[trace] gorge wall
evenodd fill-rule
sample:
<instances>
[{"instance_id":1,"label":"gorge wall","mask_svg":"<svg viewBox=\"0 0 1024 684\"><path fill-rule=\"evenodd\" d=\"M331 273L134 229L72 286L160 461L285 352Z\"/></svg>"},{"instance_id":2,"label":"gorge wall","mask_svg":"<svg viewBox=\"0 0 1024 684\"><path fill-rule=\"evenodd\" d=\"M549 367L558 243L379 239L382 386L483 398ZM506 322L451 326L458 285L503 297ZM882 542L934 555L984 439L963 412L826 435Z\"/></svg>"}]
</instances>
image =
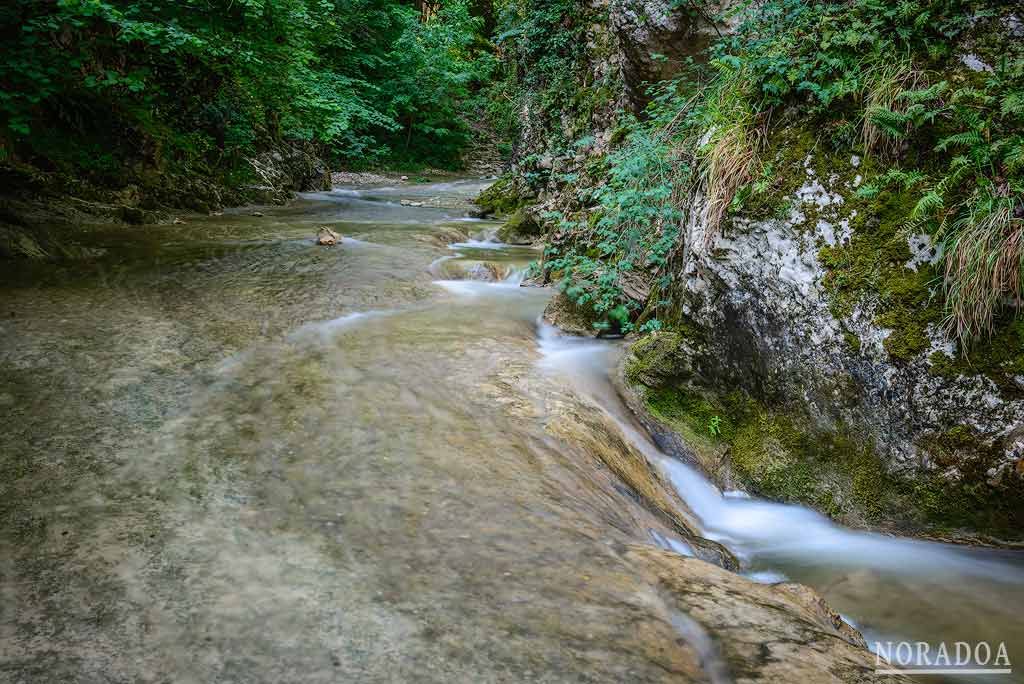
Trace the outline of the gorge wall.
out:
<instances>
[{"instance_id":1,"label":"gorge wall","mask_svg":"<svg viewBox=\"0 0 1024 684\"><path fill-rule=\"evenodd\" d=\"M772 15L774 2L742 11L719 5L613 1L573 5L579 47L563 56L577 83L572 97L552 98L542 85L527 89L521 105L521 138L509 173L480 198L487 210L517 214L542 226L546 249L536 277L563 290L548 310L549 319L576 333L627 332L637 338L623 369L626 398L667 450L700 466L720 484L776 499L808 504L845 523L953 539L1020 541L1024 504L1024 326L1012 288L995 294L987 329L968 336L957 325L958 285L977 286L950 261L966 259L964 244L979 237L969 231L1003 217L996 232L1005 253L1024 230L1018 165L1011 156L990 158L973 182L990 184L994 210L982 215L977 192L960 183L979 148L957 131L957 101L986 92L994 119L977 137L1004 135L1020 144L1020 112L1006 103L1021 86L1020 15L1003 5L922 2L948 38L923 33L908 63L889 69L882 59L866 73L787 85L803 58L784 40L803 41L817 69L845 56L849 47L828 48L831 32L856 26L863 2L829 15ZM922 198L945 192L946 215L968 204L974 213L959 223L926 219ZM762 71L744 81L735 75L783 49L778 84ZM903 20L886 15L873 26L883 35ZM844 92L836 81L860 77L863 83ZM886 129L888 113L905 117Z\"/></svg>"}]
</instances>

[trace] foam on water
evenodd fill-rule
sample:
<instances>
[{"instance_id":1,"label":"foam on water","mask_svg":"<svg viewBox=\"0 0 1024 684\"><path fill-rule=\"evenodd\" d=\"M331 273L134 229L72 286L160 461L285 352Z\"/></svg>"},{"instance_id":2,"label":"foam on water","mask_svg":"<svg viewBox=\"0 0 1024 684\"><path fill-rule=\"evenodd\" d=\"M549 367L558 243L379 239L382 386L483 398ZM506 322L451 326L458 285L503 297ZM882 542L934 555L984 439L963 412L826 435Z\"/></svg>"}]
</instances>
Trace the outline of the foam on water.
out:
<instances>
[{"instance_id":1,"label":"foam on water","mask_svg":"<svg viewBox=\"0 0 1024 684\"><path fill-rule=\"evenodd\" d=\"M448 248L455 249L492 249L497 250L509 248L512 245L490 240L478 240L473 239L465 241L450 244Z\"/></svg>"},{"instance_id":2,"label":"foam on water","mask_svg":"<svg viewBox=\"0 0 1024 684\"><path fill-rule=\"evenodd\" d=\"M397 312L393 310L371 310L363 312L354 312L332 319L304 324L290 333L286 339L294 342L311 340L324 341L341 331L355 327L371 320L392 315Z\"/></svg>"},{"instance_id":3,"label":"foam on water","mask_svg":"<svg viewBox=\"0 0 1024 684\"><path fill-rule=\"evenodd\" d=\"M478 297L493 294L513 295L520 290L520 282L504 281L492 282L468 280L434 280L435 284L456 295L468 297Z\"/></svg>"}]
</instances>

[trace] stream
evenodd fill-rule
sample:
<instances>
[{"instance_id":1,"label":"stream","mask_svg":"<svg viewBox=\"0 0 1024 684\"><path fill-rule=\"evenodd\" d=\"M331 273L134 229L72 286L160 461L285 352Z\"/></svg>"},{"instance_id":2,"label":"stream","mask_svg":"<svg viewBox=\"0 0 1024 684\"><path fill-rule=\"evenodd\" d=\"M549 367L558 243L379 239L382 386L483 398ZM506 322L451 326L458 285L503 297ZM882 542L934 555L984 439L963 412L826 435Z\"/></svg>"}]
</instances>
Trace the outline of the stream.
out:
<instances>
[{"instance_id":1,"label":"stream","mask_svg":"<svg viewBox=\"0 0 1024 684\"><path fill-rule=\"evenodd\" d=\"M623 550L639 543L691 555L689 545L593 455L593 444L623 439L659 467L705 535L736 554L743 574L761 583L797 581L815 588L872 643L887 640L1006 643L1013 676L950 677L949 681L1024 681L1024 552L952 546L841 529L810 510L719 492L694 469L661 453L620 401L610 380L624 343L563 336L540 319L551 291L518 285L536 250L494 243L495 222L465 218L468 204L486 182L466 181L307 193L288 206L240 209L160 227L87 226L75 237L96 255L79 263L10 265L0 276L0 550L0 678L9 681L336 681L343 672L349 681L669 681L681 672L663 651L681 637L656 609L657 593ZM316 247L312 239L321 224L345 236L339 248Z\"/></svg>"}]
</instances>

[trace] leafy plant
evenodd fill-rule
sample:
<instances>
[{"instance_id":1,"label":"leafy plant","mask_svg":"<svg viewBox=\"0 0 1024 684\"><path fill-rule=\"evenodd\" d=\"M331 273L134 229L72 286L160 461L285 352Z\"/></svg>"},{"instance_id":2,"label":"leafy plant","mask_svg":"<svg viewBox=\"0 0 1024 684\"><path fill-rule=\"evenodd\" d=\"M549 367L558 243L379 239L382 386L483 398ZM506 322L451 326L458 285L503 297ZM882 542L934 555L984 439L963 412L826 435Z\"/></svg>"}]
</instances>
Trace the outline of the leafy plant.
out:
<instances>
[{"instance_id":1,"label":"leafy plant","mask_svg":"<svg viewBox=\"0 0 1024 684\"><path fill-rule=\"evenodd\" d=\"M719 415L712 415L708 421L707 426L708 431L711 436L716 437L720 436L721 433L722 419Z\"/></svg>"}]
</instances>

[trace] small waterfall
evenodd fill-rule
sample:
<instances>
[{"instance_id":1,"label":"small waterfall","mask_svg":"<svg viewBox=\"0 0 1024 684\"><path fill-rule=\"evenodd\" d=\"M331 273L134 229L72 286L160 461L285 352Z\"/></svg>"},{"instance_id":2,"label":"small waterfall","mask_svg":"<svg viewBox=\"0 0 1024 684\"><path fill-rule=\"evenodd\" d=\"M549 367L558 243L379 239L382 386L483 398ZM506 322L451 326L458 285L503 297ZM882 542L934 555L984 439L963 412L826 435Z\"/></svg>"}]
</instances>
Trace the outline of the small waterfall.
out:
<instances>
[{"instance_id":1,"label":"small waterfall","mask_svg":"<svg viewBox=\"0 0 1024 684\"><path fill-rule=\"evenodd\" d=\"M528 272L528 267L511 267L503 279L502 282L506 284L517 285L521 285Z\"/></svg>"}]
</instances>

